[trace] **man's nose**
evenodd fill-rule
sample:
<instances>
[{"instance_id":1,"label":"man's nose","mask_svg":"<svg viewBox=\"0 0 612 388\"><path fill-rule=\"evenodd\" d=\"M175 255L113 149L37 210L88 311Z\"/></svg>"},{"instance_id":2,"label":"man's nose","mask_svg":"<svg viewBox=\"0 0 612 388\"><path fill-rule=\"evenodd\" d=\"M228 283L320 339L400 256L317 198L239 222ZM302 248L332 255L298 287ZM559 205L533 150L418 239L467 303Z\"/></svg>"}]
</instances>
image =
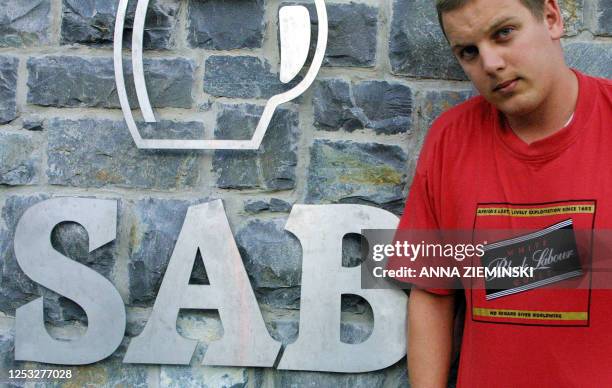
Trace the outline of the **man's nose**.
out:
<instances>
[{"instance_id":1,"label":"man's nose","mask_svg":"<svg viewBox=\"0 0 612 388\"><path fill-rule=\"evenodd\" d=\"M495 75L498 71L505 69L506 63L501 53L499 48L488 46L483 47L479 48L481 61L484 71L491 75Z\"/></svg>"}]
</instances>

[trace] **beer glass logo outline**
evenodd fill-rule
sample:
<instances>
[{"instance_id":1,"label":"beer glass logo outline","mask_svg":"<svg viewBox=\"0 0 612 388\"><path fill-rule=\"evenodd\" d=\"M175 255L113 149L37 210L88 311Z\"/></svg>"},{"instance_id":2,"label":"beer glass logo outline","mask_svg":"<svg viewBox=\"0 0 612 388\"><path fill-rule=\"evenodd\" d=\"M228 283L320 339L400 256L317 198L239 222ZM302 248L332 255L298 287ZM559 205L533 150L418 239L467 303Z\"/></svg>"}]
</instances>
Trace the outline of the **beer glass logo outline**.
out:
<instances>
[{"instance_id":1,"label":"beer glass logo outline","mask_svg":"<svg viewBox=\"0 0 612 388\"><path fill-rule=\"evenodd\" d=\"M320 69L325 54L328 34L328 23L326 9L324 0L314 0L318 19L318 32L316 48L311 64L304 78L295 86L289 90L273 96L267 101L262 115L251 139L247 140L195 139L143 139L131 110L127 94L123 69L123 33L128 4L129 0L119 0L114 33L114 46L113 50L115 79L119 100L126 124L137 147L143 149L174 149L191 150L195 149L206 150L222 149L229 150L253 150L259 148L276 108L281 104L291 101L304 93L313 82ZM280 80L284 83L290 82L302 68L306 61L310 45L310 17L307 9L299 4L291 6L283 6L279 11L279 23L281 43L281 65ZM149 100L144 74L143 59L143 42L145 19L150 0L138 0L134 20L132 40L132 64L134 81L138 102L145 122L150 123L157 122Z\"/></svg>"}]
</instances>

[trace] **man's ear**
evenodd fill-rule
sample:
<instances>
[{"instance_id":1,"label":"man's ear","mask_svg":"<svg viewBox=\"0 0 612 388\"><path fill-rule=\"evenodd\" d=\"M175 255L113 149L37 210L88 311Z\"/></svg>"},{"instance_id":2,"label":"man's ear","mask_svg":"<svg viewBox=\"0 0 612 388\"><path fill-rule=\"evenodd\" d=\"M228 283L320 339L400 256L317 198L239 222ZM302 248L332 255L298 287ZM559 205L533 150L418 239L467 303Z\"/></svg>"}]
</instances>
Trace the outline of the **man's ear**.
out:
<instances>
[{"instance_id":1,"label":"man's ear","mask_svg":"<svg viewBox=\"0 0 612 388\"><path fill-rule=\"evenodd\" d=\"M564 34L564 26L563 19L560 8L558 4L557 0L545 0L544 5L543 15L543 19L549 31L550 35L553 40L559 40Z\"/></svg>"}]
</instances>

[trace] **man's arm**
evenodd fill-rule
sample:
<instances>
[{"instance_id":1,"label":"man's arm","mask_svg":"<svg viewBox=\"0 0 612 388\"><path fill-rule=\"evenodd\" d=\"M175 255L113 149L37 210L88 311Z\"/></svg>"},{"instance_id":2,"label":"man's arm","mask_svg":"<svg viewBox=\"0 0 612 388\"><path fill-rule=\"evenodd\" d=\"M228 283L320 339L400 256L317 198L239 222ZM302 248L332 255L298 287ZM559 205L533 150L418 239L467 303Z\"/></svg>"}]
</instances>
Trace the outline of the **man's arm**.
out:
<instances>
[{"instance_id":1,"label":"man's arm","mask_svg":"<svg viewBox=\"0 0 612 388\"><path fill-rule=\"evenodd\" d=\"M413 288L408 301L408 326L407 330L408 350L408 367L411 385L415 388L432 387L447 387L452 347L454 310L454 295L445 296L435 295L421 289Z\"/></svg>"}]
</instances>

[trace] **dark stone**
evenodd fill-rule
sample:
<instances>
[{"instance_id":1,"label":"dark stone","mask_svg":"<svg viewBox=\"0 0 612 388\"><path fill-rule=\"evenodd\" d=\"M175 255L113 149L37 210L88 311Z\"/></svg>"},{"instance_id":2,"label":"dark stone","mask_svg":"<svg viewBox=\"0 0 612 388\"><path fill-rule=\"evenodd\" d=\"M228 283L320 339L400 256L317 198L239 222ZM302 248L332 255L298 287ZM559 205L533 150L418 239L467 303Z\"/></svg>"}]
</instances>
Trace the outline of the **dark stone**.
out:
<instances>
[{"instance_id":1,"label":"dark stone","mask_svg":"<svg viewBox=\"0 0 612 388\"><path fill-rule=\"evenodd\" d=\"M272 73L268 62L257 57L249 56L210 56L206 61L205 65L204 82L204 92L219 97L244 98L254 98L267 99L274 95L279 94L288 90L295 86L301 79L298 77L288 84L281 84L278 74Z\"/></svg>"},{"instance_id":2,"label":"dark stone","mask_svg":"<svg viewBox=\"0 0 612 388\"><path fill-rule=\"evenodd\" d=\"M358 3L351 2L347 4L336 4L330 3L326 4L328 19L328 40L323 66L369 67L373 67L376 62L378 19L378 8ZM318 25L318 17L314 3L303 3L309 11L312 25L311 42L311 50L313 53L317 43Z\"/></svg>"},{"instance_id":3,"label":"dark stone","mask_svg":"<svg viewBox=\"0 0 612 388\"><path fill-rule=\"evenodd\" d=\"M13 120L17 117L16 99L17 75L19 61L15 58L9 57L0 57L0 125L5 124Z\"/></svg>"},{"instance_id":4,"label":"dark stone","mask_svg":"<svg viewBox=\"0 0 612 388\"><path fill-rule=\"evenodd\" d=\"M44 45L49 42L50 19L50 0L0 0L0 47L18 47Z\"/></svg>"},{"instance_id":5,"label":"dark stone","mask_svg":"<svg viewBox=\"0 0 612 388\"><path fill-rule=\"evenodd\" d=\"M364 126L375 129L377 134L393 134L405 132L409 130L411 121L412 105L412 93L409 87L398 84L391 84L385 81L366 81L358 84L353 87L353 92L356 108L357 116L361 118Z\"/></svg>"},{"instance_id":6,"label":"dark stone","mask_svg":"<svg viewBox=\"0 0 612 388\"><path fill-rule=\"evenodd\" d=\"M72 44L76 43L97 46L112 45L118 1L98 0L63 0L63 14L61 28L61 44ZM168 49L173 47L173 34L176 27L179 3L175 0L153 0L149 5L146 18L143 39L143 48L148 49ZM137 2L132 1L129 4L125 22L125 27L123 43L125 47L131 47L132 29Z\"/></svg>"},{"instance_id":7,"label":"dark stone","mask_svg":"<svg viewBox=\"0 0 612 388\"><path fill-rule=\"evenodd\" d=\"M213 157L213 168L219 175L217 185L221 188L237 189L258 188L269 190L286 190L295 188L295 170L297 163L297 153L298 114L286 109L276 109L260 148L254 151L216 150ZM217 127L214 132L217 139L236 139L241 140L250 139L263 111L262 107L246 104L240 105L222 105L221 110L217 117Z\"/></svg>"},{"instance_id":8,"label":"dark stone","mask_svg":"<svg viewBox=\"0 0 612 388\"><path fill-rule=\"evenodd\" d=\"M48 199L48 195L42 194L33 196L8 196L2 210L2 219L6 229L0 229L0 263L2 266L2 271L0 285L0 311L10 316L14 316L15 309L35 298L42 295L42 291L40 286L33 282L23 273L18 264L15 257L13 245L15 229L19 220L25 211L33 205L46 199Z\"/></svg>"},{"instance_id":9,"label":"dark stone","mask_svg":"<svg viewBox=\"0 0 612 388\"><path fill-rule=\"evenodd\" d=\"M402 210L405 197L404 190L406 177L405 173L407 157L400 147L373 143L360 143L345 141L315 140L311 150L311 159L308 174L308 189L306 199L306 203L319 203L323 202L340 203L357 203L377 206L396 213Z\"/></svg>"},{"instance_id":10,"label":"dark stone","mask_svg":"<svg viewBox=\"0 0 612 388\"><path fill-rule=\"evenodd\" d=\"M351 132L356 129L363 127L363 124L354 112L354 106L351 100L351 95L350 86L348 82L338 79L317 81L314 86L313 107L314 105L314 124L317 128L331 131L341 129Z\"/></svg>"},{"instance_id":11,"label":"dark stone","mask_svg":"<svg viewBox=\"0 0 612 388\"><path fill-rule=\"evenodd\" d=\"M116 89L113 62L111 58L91 57L87 58L68 56L45 56L28 60L28 103L37 105L59 107L92 107L115 108L120 107ZM191 60L180 58L148 59L144 60L145 77L147 81L149 95L152 106L159 107L190 108L192 104L192 87L194 80L195 64ZM124 61L127 68L125 72L126 80L125 84L132 108L138 105L131 73L131 61Z\"/></svg>"},{"instance_id":12,"label":"dark stone","mask_svg":"<svg viewBox=\"0 0 612 388\"><path fill-rule=\"evenodd\" d=\"M389 53L392 70L394 74L420 78L430 78L463 80L467 78L453 56L446 40L438 23L434 2L427 0L394 0L389 43Z\"/></svg>"},{"instance_id":13,"label":"dark stone","mask_svg":"<svg viewBox=\"0 0 612 388\"><path fill-rule=\"evenodd\" d=\"M24 133L14 133L0 132L0 159L2 162L0 165L0 185L8 185L12 186L33 184L38 183L39 177L37 172L41 162L40 147L30 134Z\"/></svg>"},{"instance_id":14,"label":"dark stone","mask_svg":"<svg viewBox=\"0 0 612 388\"><path fill-rule=\"evenodd\" d=\"M592 76L611 79L612 77L612 66L609 65L612 63L612 44L607 42L603 43L595 42L574 42L564 46L565 55L568 65Z\"/></svg>"},{"instance_id":15,"label":"dark stone","mask_svg":"<svg viewBox=\"0 0 612 388\"><path fill-rule=\"evenodd\" d=\"M23 124L23 129L30 131L43 131L44 129L44 121L40 119L24 119Z\"/></svg>"},{"instance_id":16,"label":"dark stone","mask_svg":"<svg viewBox=\"0 0 612 388\"><path fill-rule=\"evenodd\" d=\"M181 228L190 203L186 201L148 198L136 202L131 207L131 213L129 231L129 288L130 294L129 301L130 305L152 305L156 297Z\"/></svg>"},{"instance_id":17,"label":"dark stone","mask_svg":"<svg viewBox=\"0 0 612 388\"><path fill-rule=\"evenodd\" d=\"M199 174L199 158L196 152L176 151L139 150L135 145L124 122L102 120L98 121L85 119L77 121L58 119L50 119L48 125L48 165L47 174L50 184L83 187L94 187L115 186L135 188L167 190L195 187ZM202 130L191 123L184 123L185 127L195 131Z\"/></svg>"},{"instance_id":18,"label":"dark stone","mask_svg":"<svg viewBox=\"0 0 612 388\"><path fill-rule=\"evenodd\" d=\"M254 214L267 210L270 208L270 204L268 202L259 200L257 201L249 201L245 204L244 208L246 212Z\"/></svg>"},{"instance_id":19,"label":"dark stone","mask_svg":"<svg viewBox=\"0 0 612 388\"><path fill-rule=\"evenodd\" d=\"M188 40L191 47L221 50L228 50L242 48L257 48L262 46L264 27L264 0L197 0L189 2L189 13Z\"/></svg>"},{"instance_id":20,"label":"dark stone","mask_svg":"<svg viewBox=\"0 0 612 388\"><path fill-rule=\"evenodd\" d=\"M236 233L236 241L256 295L261 296L260 301L266 300L267 304L279 306L284 304L294 306L296 294L287 288L299 288L301 277L301 248L299 242L288 232L284 230L286 219L275 219L271 220L252 220Z\"/></svg>"},{"instance_id":21,"label":"dark stone","mask_svg":"<svg viewBox=\"0 0 612 388\"><path fill-rule=\"evenodd\" d=\"M271 212L290 212L292 207L292 204L277 198L272 198L269 203Z\"/></svg>"},{"instance_id":22,"label":"dark stone","mask_svg":"<svg viewBox=\"0 0 612 388\"><path fill-rule=\"evenodd\" d=\"M320 129L331 131L342 129L349 131L362 128L373 128L377 134L394 134L406 132L411 128L412 100L412 92L409 87L398 84L392 84L385 81L365 81L352 86L352 92L348 83L342 80L334 79L319 81L315 86L313 102L314 108L315 126Z\"/></svg>"},{"instance_id":23,"label":"dark stone","mask_svg":"<svg viewBox=\"0 0 612 388\"><path fill-rule=\"evenodd\" d=\"M612 36L612 0L596 0L596 25L594 29L594 34L601 36L605 36L609 37Z\"/></svg>"}]
</instances>

